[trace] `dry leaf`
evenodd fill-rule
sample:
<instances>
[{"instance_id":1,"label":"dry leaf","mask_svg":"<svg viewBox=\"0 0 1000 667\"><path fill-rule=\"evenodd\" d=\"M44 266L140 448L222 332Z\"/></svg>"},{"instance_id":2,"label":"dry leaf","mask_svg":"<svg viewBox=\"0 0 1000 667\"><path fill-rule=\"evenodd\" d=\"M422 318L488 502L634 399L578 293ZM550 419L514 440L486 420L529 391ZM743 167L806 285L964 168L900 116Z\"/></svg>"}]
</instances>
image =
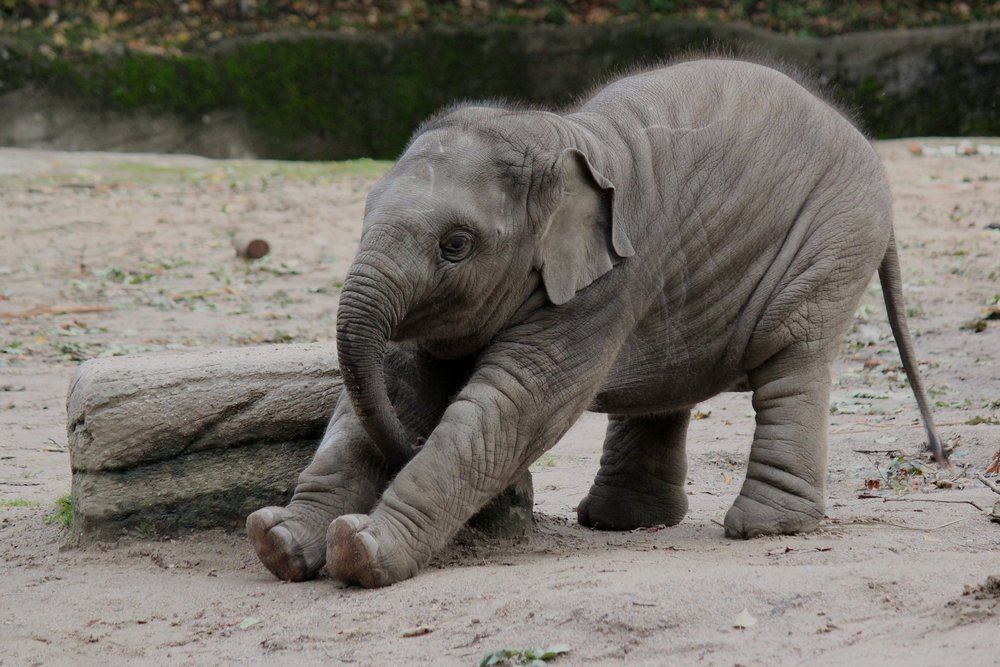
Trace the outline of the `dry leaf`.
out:
<instances>
[{"instance_id":1,"label":"dry leaf","mask_svg":"<svg viewBox=\"0 0 1000 667\"><path fill-rule=\"evenodd\" d=\"M757 624L757 619L750 614L747 608L745 608L735 617L733 624L733 628L744 629L751 628Z\"/></svg>"},{"instance_id":2,"label":"dry leaf","mask_svg":"<svg viewBox=\"0 0 1000 667\"><path fill-rule=\"evenodd\" d=\"M999 448L993 456L992 462L985 472L988 474L1000 474L1000 450Z\"/></svg>"},{"instance_id":3,"label":"dry leaf","mask_svg":"<svg viewBox=\"0 0 1000 667\"><path fill-rule=\"evenodd\" d=\"M877 367L882 364L882 360L876 357L869 357L864 361L863 366L864 369L872 369Z\"/></svg>"}]
</instances>

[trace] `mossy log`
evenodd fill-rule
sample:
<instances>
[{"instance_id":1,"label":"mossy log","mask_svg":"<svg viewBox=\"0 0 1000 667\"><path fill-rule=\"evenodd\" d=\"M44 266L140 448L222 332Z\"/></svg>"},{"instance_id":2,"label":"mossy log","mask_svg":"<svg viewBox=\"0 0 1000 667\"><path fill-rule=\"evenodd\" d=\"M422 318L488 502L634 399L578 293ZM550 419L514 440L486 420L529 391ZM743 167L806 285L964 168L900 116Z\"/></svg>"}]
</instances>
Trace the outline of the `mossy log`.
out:
<instances>
[{"instance_id":1,"label":"mossy log","mask_svg":"<svg viewBox=\"0 0 1000 667\"><path fill-rule=\"evenodd\" d=\"M67 427L72 470L73 534L86 539L113 539L127 532L166 534L207 527L241 528L247 514L265 505L283 505L288 501L298 475L311 459L342 390L335 348L329 345L278 345L199 352L172 353L89 360L79 366L70 384L67 406ZM497 534L518 533L530 524L533 501L530 475L526 474L473 519L476 527Z\"/></svg>"}]
</instances>

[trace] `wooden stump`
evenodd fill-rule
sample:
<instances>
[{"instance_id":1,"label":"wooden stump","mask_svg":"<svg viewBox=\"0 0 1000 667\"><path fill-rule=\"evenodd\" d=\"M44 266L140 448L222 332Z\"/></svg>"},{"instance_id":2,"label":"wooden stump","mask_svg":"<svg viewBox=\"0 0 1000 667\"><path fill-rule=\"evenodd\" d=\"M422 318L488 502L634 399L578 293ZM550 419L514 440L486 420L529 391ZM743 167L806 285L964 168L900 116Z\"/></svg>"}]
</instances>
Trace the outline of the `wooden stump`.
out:
<instances>
[{"instance_id":1,"label":"wooden stump","mask_svg":"<svg viewBox=\"0 0 1000 667\"><path fill-rule=\"evenodd\" d=\"M79 365L68 393L68 439L71 457L74 534L84 538L113 539L128 531L162 534L207 527L241 528L247 514L263 506L287 504L298 475L313 455L342 390L335 348L331 345L277 345L198 352L172 353L90 360ZM471 521L479 530L508 535L522 532L531 524L532 492L530 475L526 474Z\"/></svg>"}]
</instances>

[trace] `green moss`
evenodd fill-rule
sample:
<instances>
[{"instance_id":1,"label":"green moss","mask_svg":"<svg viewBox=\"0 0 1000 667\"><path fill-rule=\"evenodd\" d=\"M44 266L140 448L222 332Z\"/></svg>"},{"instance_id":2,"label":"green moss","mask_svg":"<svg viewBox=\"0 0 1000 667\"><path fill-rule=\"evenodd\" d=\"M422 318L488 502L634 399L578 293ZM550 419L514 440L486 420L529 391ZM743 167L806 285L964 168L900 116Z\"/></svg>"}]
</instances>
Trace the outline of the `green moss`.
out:
<instances>
[{"instance_id":1,"label":"green moss","mask_svg":"<svg viewBox=\"0 0 1000 667\"><path fill-rule=\"evenodd\" d=\"M152 107L190 116L194 116L226 104L226 91L217 68L209 59L189 56L163 57L140 53L128 53L115 57L85 56L72 60L57 60L50 65L53 78L58 84L97 100L114 109L123 110Z\"/></svg>"},{"instance_id":2,"label":"green moss","mask_svg":"<svg viewBox=\"0 0 1000 667\"><path fill-rule=\"evenodd\" d=\"M965 75L962 70L969 65L963 61L949 62L946 57L935 56L933 60L941 71L951 73L949 86L936 85L932 82L907 91L905 95L888 93L882 83L874 77L866 77L853 89L839 87L841 101L847 106L856 110L865 128L875 137L881 139L905 136L991 136L1000 133L1000 112L994 107L992 113L957 113L960 109L974 108L977 100L989 99L996 91L977 90L979 78Z\"/></svg>"},{"instance_id":3,"label":"green moss","mask_svg":"<svg viewBox=\"0 0 1000 667\"><path fill-rule=\"evenodd\" d=\"M711 44L725 47L768 37L713 24L650 20L595 28L523 29L510 26L356 37L314 33L283 39L237 41L202 55L159 56L131 52L118 55L70 54L49 60L27 45L4 45L9 57L0 58L2 91L41 81L54 92L103 109L169 111L195 122L213 111L239 111L257 155L286 159L340 159L359 156L395 159L420 121L440 108L461 99L507 99L562 106L592 86L594 79ZM995 82L980 72L966 49L942 47L928 56L936 75L918 81L902 93L890 93L879 75L838 82L844 103L859 110L865 124L875 136L1000 134L1000 112L982 102L995 96ZM552 0L547 6L558 14L562 5Z\"/></svg>"}]
</instances>

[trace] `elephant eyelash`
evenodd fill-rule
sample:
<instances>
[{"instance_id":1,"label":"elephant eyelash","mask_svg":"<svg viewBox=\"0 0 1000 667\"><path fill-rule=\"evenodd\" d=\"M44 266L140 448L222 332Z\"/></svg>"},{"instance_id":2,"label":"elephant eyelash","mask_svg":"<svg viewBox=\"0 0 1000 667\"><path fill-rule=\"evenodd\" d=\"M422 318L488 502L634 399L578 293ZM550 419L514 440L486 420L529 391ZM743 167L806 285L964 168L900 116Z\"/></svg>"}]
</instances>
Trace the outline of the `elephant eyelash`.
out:
<instances>
[{"instance_id":1,"label":"elephant eyelash","mask_svg":"<svg viewBox=\"0 0 1000 667\"><path fill-rule=\"evenodd\" d=\"M452 264L463 260L470 256L475 247L476 236L472 231L466 228L458 228L452 230L440 240L439 245L441 259Z\"/></svg>"}]
</instances>

